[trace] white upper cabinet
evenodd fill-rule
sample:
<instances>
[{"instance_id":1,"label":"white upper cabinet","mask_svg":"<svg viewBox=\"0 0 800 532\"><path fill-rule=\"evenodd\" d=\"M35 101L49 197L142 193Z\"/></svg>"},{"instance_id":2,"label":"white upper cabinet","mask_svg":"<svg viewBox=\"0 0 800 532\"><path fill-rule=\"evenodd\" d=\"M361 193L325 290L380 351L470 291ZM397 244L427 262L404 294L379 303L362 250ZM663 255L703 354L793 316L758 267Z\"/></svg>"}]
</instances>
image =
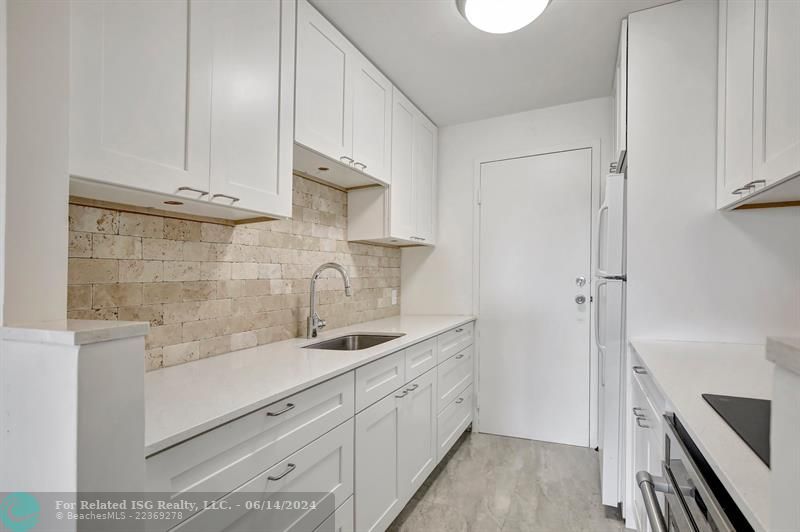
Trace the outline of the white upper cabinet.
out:
<instances>
[{"instance_id":1,"label":"white upper cabinet","mask_svg":"<svg viewBox=\"0 0 800 532\"><path fill-rule=\"evenodd\" d=\"M71 5L71 56L70 172L76 176L168 194L175 194L179 187L187 186L208 192L209 179L210 91L211 58L208 52L209 19L206 6L190 6L189 0L179 0L172 2L124 1L74 1Z\"/></svg>"},{"instance_id":2,"label":"white upper cabinet","mask_svg":"<svg viewBox=\"0 0 800 532\"><path fill-rule=\"evenodd\" d=\"M392 84L331 24L305 0L300 0L298 12L298 40L297 49L295 141L299 144L295 166L302 172L345 188L374 184L387 184L390 179L390 149ZM337 167L331 168L332 161Z\"/></svg>"},{"instance_id":3,"label":"white upper cabinet","mask_svg":"<svg viewBox=\"0 0 800 532\"><path fill-rule=\"evenodd\" d=\"M391 188L387 190L372 188L350 191L348 195L348 239L352 241L366 241L397 245L435 245L438 132L438 128L395 87L393 95L391 149Z\"/></svg>"},{"instance_id":4,"label":"white upper cabinet","mask_svg":"<svg viewBox=\"0 0 800 532\"><path fill-rule=\"evenodd\" d=\"M800 88L800 2L776 0L720 0L719 20L717 205L719 209L734 208L747 204L796 203L800 200L800 179L792 179L800 173Z\"/></svg>"},{"instance_id":5,"label":"white upper cabinet","mask_svg":"<svg viewBox=\"0 0 800 532\"><path fill-rule=\"evenodd\" d=\"M755 17L755 48L754 119L755 123L754 146L755 179L765 181L767 186L788 177L800 173L800 2L783 0L760 0L756 2Z\"/></svg>"},{"instance_id":6,"label":"white upper cabinet","mask_svg":"<svg viewBox=\"0 0 800 532\"><path fill-rule=\"evenodd\" d=\"M293 2L254 2L247 0L210 2L213 31L213 55L210 174L211 178L211 201L259 211L290 215L292 194L292 144L294 93L294 39L295 11Z\"/></svg>"},{"instance_id":7,"label":"white upper cabinet","mask_svg":"<svg viewBox=\"0 0 800 532\"><path fill-rule=\"evenodd\" d=\"M251 218L257 215L284 216L291 215L291 192L295 19L295 1L263 2L232 1L228 2L177 0L171 2L75 0L71 5L72 39L71 46L70 153L71 193L96 199L163 209L165 200L180 199L185 204L169 208L183 213L233 219Z\"/></svg>"},{"instance_id":8,"label":"white upper cabinet","mask_svg":"<svg viewBox=\"0 0 800 532\"><path fill-rule=\"evenodd\" d=\"M627 86L628 24L627 19L622 21L619 43L617 62L615 71L613 97L614 97L614 150L612 156L612 162L624 162L624 155L627 150ZM619 172L624 168L617 168Z\"/></svg>"}]
</instances>

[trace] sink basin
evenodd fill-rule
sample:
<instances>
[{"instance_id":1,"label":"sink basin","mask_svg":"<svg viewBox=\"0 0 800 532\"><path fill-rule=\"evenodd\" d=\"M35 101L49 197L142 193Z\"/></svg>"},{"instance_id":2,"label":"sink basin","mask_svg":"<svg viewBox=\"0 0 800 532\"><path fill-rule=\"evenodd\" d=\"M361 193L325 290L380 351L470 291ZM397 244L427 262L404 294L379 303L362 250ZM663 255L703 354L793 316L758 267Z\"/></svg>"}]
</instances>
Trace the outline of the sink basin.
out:
<instances>
[{"instance_id":1,"label":"sink basin","mask_svg":"<svg viewBox=\"0 0 800 532\"><path fill-rule=\"evenodd\" d=\"M405 333L387 333L385 334L357 334L347 335L304 346L304 348L329 350L352 351L361 350L376 346L400 337Z\"/></svg>"}]
</instances>

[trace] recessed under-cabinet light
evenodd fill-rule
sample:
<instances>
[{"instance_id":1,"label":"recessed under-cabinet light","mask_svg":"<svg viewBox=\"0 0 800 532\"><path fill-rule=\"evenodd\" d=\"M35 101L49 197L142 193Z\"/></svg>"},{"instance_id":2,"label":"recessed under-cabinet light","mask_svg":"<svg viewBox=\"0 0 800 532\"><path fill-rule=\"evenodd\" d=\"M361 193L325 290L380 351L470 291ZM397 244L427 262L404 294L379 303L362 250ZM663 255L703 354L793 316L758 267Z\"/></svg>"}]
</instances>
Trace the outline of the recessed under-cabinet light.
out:
<instances>
[{"instance_id":1,"label":"recessed under-cabinet light","mask_svg":"<svg viewBox=\"0 0 800 532\"><path fill-rule=\"evenodd\" d=\"M322 172L325 172L329 170L329 168L327 167L318 167L318 170Z\"/></svg>"},{"instance_id":2,"label":"recessed under-cabinet light","mask_svg":"<svg viewBox=\"0 0 800 532\"><path fill-rule=\"evenodd\" d=\"M167 205L183 205L184 203L180 201L174 200L169 200L162 202Z\"/></svg>"}]
</instances>

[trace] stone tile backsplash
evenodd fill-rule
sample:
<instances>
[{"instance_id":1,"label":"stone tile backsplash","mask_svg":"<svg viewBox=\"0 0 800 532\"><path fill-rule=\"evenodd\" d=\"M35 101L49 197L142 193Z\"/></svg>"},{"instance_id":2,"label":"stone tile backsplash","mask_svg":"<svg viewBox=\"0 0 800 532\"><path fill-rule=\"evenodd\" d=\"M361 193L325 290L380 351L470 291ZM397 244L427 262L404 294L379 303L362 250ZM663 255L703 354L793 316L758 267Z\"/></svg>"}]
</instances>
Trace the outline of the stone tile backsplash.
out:
<instances>
[{"instance_id":1,"label":"stone tile backsplash","mask_svg":"<svg viewBox=\"0 0 800 532\"><path fill-rule=\"evenodd\" d=\"M150 370L303 335L308 309L310 275L320 264L333 260L346 266L353 282L354 296L345 298L341 276L329 270L317 284L319 295L319 312L331 328L400 314L400 249L346 242L347 194L341 191L294 176L293 219L256 223L234 227L89 207L69 205L68 317L81 319L150 321L151 329L146 341L146 370ZM398 303L392 305L391 290L398 290Z\"/></svg>"}]
</instances>

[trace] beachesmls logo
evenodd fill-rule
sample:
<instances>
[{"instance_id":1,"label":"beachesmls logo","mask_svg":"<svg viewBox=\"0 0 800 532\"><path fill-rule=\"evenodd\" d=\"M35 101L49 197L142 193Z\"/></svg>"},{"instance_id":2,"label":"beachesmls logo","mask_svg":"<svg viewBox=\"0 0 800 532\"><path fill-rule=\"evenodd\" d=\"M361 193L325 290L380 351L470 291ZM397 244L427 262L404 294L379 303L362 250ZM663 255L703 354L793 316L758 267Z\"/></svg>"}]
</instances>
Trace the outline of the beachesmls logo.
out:
<instances>
[{"instance_id":1,"label":"beachesmls logo","mask_svg":"<svg viewBox=\"0 0 800 532\"><path fill-rule=\"evenodd\" d=\"M39 519L40 507L36 498L32 494L21 492L9 493L0 503L0 521L3 525L5 530L12 532L25 532L33 528L37 523Z\"/></svg>"}]
</instances>

